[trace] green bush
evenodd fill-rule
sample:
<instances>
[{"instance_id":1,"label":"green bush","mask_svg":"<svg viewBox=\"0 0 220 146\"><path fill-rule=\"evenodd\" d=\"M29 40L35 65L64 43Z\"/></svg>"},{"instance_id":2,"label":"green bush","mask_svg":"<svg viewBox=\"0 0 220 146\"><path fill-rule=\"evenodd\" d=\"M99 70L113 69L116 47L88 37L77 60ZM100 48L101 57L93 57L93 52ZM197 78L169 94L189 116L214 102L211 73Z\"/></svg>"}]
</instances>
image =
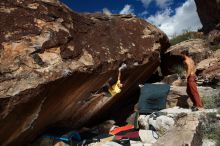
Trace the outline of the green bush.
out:
<instances>
[{"instance_id":1,"label":"green bush","mask_svg":"<svg viewBox=\"0 0 220 146\"><path fill-rule=\"evenodd\" d=\"M219 127L215 130L216 136L216 140L215 138L216 142L216 146L220 146L220 127Z\"/></svg>"},{"instance_id":2,"label":"green bush","mask_svg":"<svg viewBox=\"0 0 220 146\"><path fill-rule=\"evenodd\" d=\"M216 113L210 113L206 115L207 116L202 118L204 118L203 121L202 127L203 133L203 138L210 139L214 140L216 142L216 146L220 146L220 138L219 140L220 134L220 128L219 121L216 116Z\"/></svg>"},{"instance_id":3,"label":"green bush","mask_svg":"<svg viewBox=\"0 0 220 146\"><path fill-rule=\"evenodd\" d=\"M205 131L204 136L205 138L214 140L216 142L216 146L220 146L220 138L219 140L220 136L220 125L219 127L211 126L208 128L207 129L209 130Z\"/></svg>"},{"instance_id":4,"label":"green bush","mask_svg":"<svg viewBox=\"0 0 220 146\"><path fill-rule=\"evenodd\" d=\"M216 95L215 95L211 97L209 96L210 97L203 96L202 99L204 105L205 106L203 107L208 109L220 107L220 94Z\"/></svg>"}]
</instances>

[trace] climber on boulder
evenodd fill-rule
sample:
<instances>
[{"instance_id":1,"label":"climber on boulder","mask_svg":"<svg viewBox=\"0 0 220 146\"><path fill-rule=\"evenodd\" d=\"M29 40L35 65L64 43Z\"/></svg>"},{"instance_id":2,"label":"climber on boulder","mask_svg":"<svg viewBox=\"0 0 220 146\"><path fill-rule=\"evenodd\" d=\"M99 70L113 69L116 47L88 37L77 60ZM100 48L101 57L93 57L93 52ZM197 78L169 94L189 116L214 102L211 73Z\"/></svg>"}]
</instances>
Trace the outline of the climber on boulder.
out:
<instances>
[{"instance_id":1,"label":"climber on boulder","mask_svg":"<svg viewBox=\"0 0 220 146\"><path fill-rule=\"evenodd\" d=\"M111 83L110 85L110 81L113 79L111 78L104 84L102 88L97 91L96 92L96 93L91 95L96 96L102 96L100 95L110 97L114 96L119 93L121 92L121 87L122 89L123 85L121 82L121 71L127 67L127 65L123 63L119 68L118 70L119 72L118 74L117 81L116 83L112 85Z\"/></svg>"},{"instance_id":2,"label":"climber on boulder","mask_svg":"<svg viewBox=\"0 0 220 146\"><path fill-rule=\"evenodd\" d=\"M186 91L188 95L193 103L193 105L192 110L194 111L201 110L203 106L200 96L198 92L196 81L196 73L195 75L196 69L195 64L193 60L189 55L188 50L187 52L186 50L182 52L181 55L182 58L185 66L186 71L187 83L187 87Z\"/></svg>"},{"instance_id":3,"label":"climber on boulder","mask_svg":"<svg viewBox=\"0 0 220 146\"><path fill-rule=\"evenodd\" d=\"M117 81L114 85L110 86L109 85L108 92L112 95L110 96L115 96L117 94L121 92L121 87L122 89L123 85L121 82L121 70L127 67L126 64L122 64L120 68L119 66L119 70L118 68L119 72L118 76Z\"/></svg>"}]
</instances>

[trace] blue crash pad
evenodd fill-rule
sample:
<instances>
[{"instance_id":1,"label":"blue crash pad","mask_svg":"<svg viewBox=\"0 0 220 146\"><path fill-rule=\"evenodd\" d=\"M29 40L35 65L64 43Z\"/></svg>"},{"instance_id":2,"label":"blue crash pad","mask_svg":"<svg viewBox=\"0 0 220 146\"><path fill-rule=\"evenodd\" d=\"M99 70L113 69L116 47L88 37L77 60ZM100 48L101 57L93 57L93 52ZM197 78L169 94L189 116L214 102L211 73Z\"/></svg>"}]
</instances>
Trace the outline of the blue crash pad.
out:
<instances>
[{"instance_id":1,"label":"blue crash pad","mask_svg":"<svg viewBox=\"0 0 220 146\"><path fill-rule=\"evenodd\" d=\"M166 84L145 84L143 85L145 86L141 87L141 91L138 103L138 107L140 114L150 114L150 113L158 111L162 109L166 108L166 99L170 89L170 85Z\"/></svg>"}]
</instances>

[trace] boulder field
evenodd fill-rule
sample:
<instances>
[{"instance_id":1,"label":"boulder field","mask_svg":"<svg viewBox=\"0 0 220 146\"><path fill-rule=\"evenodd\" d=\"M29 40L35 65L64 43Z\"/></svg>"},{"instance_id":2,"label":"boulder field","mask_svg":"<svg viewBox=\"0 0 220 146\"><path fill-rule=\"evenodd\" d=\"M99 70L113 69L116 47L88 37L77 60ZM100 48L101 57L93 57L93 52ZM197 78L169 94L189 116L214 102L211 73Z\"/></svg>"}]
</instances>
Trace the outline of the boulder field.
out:
<instances>
[{"instance_id":1,"label":"boulder field","mask_svg":"<svg viewBox=\"0 0 220 146\"><path fill-rule=\"evenodd\" d=\"M107 111L113 109L111 105L120 99L124 98L132 92L134 87L148 79L160 63L160 55L165 52L169 46L169 42L167 36L154 26L143 20L130 15L109 15L97 13L93 14L79 14L72 11L66 6L56 0L5 0L0 2L0 77L0 145L26 145L47 128L52 125L69 126L67 127L77 128L85 124L92 118L100 116ZM113 97L102 97L104 96L91 97L91 92L97 91L111 78L116 79L118 68L122 63L126 63L127 67L122 73L122 81L124 85L121 93Z\"/></svg>"}]
</instances>

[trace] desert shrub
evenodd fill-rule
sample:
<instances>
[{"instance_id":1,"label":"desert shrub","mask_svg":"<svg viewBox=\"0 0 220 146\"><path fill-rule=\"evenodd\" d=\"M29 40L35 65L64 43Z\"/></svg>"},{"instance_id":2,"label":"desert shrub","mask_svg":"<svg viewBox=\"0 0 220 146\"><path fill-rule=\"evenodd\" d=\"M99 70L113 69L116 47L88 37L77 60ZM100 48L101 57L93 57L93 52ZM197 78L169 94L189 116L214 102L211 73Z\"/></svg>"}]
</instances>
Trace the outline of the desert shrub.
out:
<instances>
[{"instance_id":1,"label":"desert shrub","mask_svg":"<svg viewBox=\"0 0 220 146\"><path fill-rule=\"evenodd\" d=\"M203 118L202 122L203 138L210 139L214 140L216 142L216 146L220 146L220 138L219 140L220 134L220 127L219 120L216 116L216 113L209 113ZM218 111L216 112L220 113L220 99L220 94L217 95L209 97L202 97L202 98L204 105L205 108L218 108Z\"/></svg>"},{"instance_id":2,"label":"desert shrub","mask_svg":"<svg viewBox=\"0 0 220 146\"><path fill-rule=\"evenodd\" d=\"M184 41L187 40L191 39L191 37L190 33L185 33L181 35L175 37L170 40L171 45L174 45Z\"/></svg>"},{"instance_id":3,"label":"desert shrub","mask_svg":"<svg viewBox=\"0 0 220 146\"><path fill-rule=\"evenodd\" d=\"M220 43L215 45L210 45L210 49L213 51L217 51L216 50L220 49Z\"/></svg>"},{"instance_id":4,"label":"desert shrub","mask_svg":"<svg viewBox=\"0 0 220 146\"><path fill-rule=\"evenodd\" d=\"M220 134L220 128L219 121L216 116L216 113L209 113L205 116L207 117L203 117L202 129L203 133L203 138L210 139L214 140L215 141L217 146L220 146L220 138L219 140Z\"/></svg>"},{"instance_id":5,"label":"desert shrub","mask_svg":"<svg viewBox=\"0 0 220 146\"><path fill-rule=\"evenodd\" d=\"M220 138L219 140L220 134L220 126L217 127L213 125L209 125L211 126L205 128L207 129L203 132L205 132L204 135L205 138L215 140L217 142L219 143L217 145L220 146L219 144L220 144Z\"/></svg>"},{"instance_id":6,"label":"desert shrub","mask_svg":"<svg viewBox=\"0 0 220 146\"><path fill-rule=\"evenodd\" d=\"M220 146L220 127L219 127L215 130L216 136L216 140L215 138L216 142L216 145L219 146Z\"/></svg>"},{"instance_id":7,"label":"desert shrub","mask_svg":"<svg viewBox=\"0 0 220 146\"><path fill-rule=\"evenodd\" d=\"M206 97L208 96L203 96L202 99L204 106L204 108L208 108L208 109L220 107L220 93L217 95L210 96Z\"/></svg>"},{"instance_id":8,"label":"desert shrub","mask_svg":"<svg viewBox=\"0 0 220 146\"><path fill-rule=\"evenodd\" d=\"M184 76L185 72L185 71L184 67L180 65L177 65L173 67L172 71L175 73L177 73L178 77L181 78Z\"/></svg>"}]
</instances>

